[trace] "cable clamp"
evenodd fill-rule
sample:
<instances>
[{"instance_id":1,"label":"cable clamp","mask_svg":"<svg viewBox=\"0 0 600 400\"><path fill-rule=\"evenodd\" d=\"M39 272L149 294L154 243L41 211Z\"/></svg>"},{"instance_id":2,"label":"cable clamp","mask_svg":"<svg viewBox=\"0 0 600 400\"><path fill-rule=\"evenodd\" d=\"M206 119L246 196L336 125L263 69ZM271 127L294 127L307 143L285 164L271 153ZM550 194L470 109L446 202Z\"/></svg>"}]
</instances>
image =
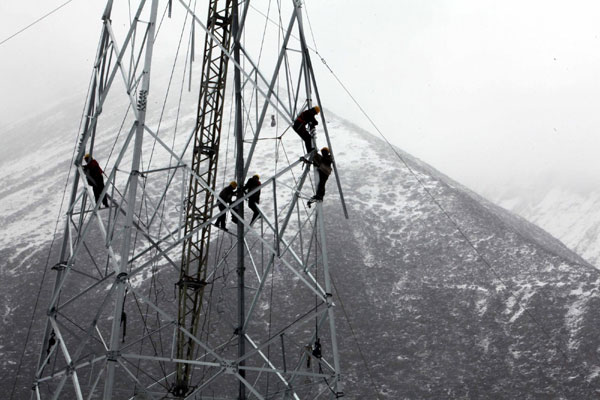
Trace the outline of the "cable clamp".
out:
<instances>
[{"instance_id":1,"label":"cable clamp","mask_svg":"<svg viewBox=\"0 0 600 400\"><path fill-rule=\"evenodd\" d=\"M117 275L116 280L121 283L122 283L127 280L128 274L127 272L126 272L122 272Z\"/></svg>"},{"instance_id":2,"label":"cable clamp","mask_svg":"<svg viewBox=\"0 0 600 400\"><path fill-rule=\"evenodd\" d=\"M62 261L54 265L51 269L57 271L62 271L67 267L67 263L66 261Z\"/></svg>"}]
</instances>

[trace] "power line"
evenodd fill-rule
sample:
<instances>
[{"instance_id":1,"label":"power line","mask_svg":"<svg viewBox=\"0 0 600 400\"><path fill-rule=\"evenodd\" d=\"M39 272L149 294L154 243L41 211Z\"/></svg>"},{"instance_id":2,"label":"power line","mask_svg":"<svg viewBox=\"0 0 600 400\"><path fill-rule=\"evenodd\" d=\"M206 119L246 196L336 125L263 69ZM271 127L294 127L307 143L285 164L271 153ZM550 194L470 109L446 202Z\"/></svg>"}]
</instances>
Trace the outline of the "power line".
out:
<instances>
[{"instance_id":1,"label":"power line","mask_svg":"<svg viewBox=\"0 0 600 400\"><path fill-rule=\"evenodd\" d=\"M442 205L429 189L418 175L403 157L389 141L383 133L355 98L330 67L322 56L315 49L315 52L332 75L370 123L375 129L388 146L416 180L431 200L454 227L467 244L475 253L480 260L509 293L510 297L514 298L516 303L530 319L540 330L550 343L552 343L567 365L569 357L563 348L561 340L553 338L552 336L531 311L524 306L519 299L516 294L509 286L468 236L458 223Z\"/></svg>"},{"instance_id":2,"label":"power line","mask_svg":"<svg viewBox=\"0 0 600 400\"><path fill-rule=\"evenodd\" d=\"M559 338L555 340L533 313L523 305L517 296L491 264L468 236L458 223L442 205L404 158L389 141L383 133L364 109L327 63L316 48L317 46L313 36L313 41L316 49L309 49L314 51L334 78L375 129L388 146L416 180L426 193L431 200L454 227L467 244L475 253L482 262L492 273L505 288L516 303L540 330L550 343L552 343L565 362L565 366L569 358L562 346L562 342ZM375 385L371 375L371 385ZM312 27L309 20L309 25L312 33Z\"/></svg>"},{"instance_id":3,"label":"power line","mask_svg":"<svg viewBox=\"0 0 600 400\"><path fill-rule=\"evenodd\" d=\"M0 46L1 45L5 43L16 36L48 17L62 8L73 1L74 0L69 0L67 1L51 11L39 18L25 27L13 34L0 42Z\"/></svg>"}]
</instances>

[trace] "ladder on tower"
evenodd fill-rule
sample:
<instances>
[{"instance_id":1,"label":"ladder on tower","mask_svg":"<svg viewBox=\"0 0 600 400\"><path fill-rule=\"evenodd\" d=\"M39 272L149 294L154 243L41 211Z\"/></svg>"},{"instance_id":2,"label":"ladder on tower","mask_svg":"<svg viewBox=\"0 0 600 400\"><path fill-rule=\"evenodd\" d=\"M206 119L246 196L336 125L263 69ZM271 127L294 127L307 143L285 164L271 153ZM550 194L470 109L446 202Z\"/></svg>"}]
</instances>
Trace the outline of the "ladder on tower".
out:
<instances>
[{"instance_id":1,"label":"ladder on tower","mask_svg":"<svg viewBox=\"0 0 600 400\"><path fill-rule=\"evenodd\" d=\"M178 324L196 337L202 306L211 231L211 224L207 224L197 235L187 235L212 218L215 201L214 194L216 187L216 180L227 74L228 57L219 44L226 49L230 49L232 21L232 0L210 0L207 21L207 29L213 35L206 34L202 70L191 170L207 184L203 187L191 174L185 208L185 236L178 289ZM176 381L172 391L175 396L184 396L189 392L193 365L188 363L177 363ZM196 349L196 342L179 330L177 340L177 359L194 360Z\"/></svg>"}]
</instances>

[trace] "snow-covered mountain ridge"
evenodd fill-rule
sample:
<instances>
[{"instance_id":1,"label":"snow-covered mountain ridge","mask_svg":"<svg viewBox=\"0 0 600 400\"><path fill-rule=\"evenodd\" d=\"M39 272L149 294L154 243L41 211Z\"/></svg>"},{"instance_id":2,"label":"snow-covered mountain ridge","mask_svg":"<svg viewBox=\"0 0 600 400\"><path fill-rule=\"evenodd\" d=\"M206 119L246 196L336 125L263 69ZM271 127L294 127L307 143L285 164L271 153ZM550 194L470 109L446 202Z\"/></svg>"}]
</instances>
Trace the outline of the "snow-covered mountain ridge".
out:
<instances>
[{"instance_id":1,"label":"snow-covered mountain ridge","mask_svg":"<svg viewBox=\"0 0 600 400\"><path fill-rule=\"evenodd\" d=\"M335 302L343 305L348 317L336 309L347 399L535 398L595 399L600 382L599 340L596 334L600 305L598 272L563 244L539 228L483 199L419 160L402 153L420 180L410 173L383 142L328 111L328 123L351 219L344 220L333 181L328 183L325 201L328 251L337 293ZM35 139L41 144L28 151L15 152L11 160L0 164L0 223L3 227L0 246L3 262L0 269L2 361L3 390L10 389L45 262L73 146L73 129L67 129L69 119L52 115L53 125L38 117ZM28 396L32 365L37 359L40 323L35 322L33 340L18 386L23 399ZM422 187L421 181L485 258L484 263ZM297 136L286 136L293 157L300 156L301 143ZM14 127L9 137L24 136L34 121ZM107 158L111 146L99 141L99 154ZM193 108L185 111L185 124L193 123ZM359 345L366 357L369 374L358 352ZM42 306L48 295L48 284L40 297ZM112 127L119 127L120 119L115 115ZM352 335L348 323L353 324L357 343ZM45 312L41 307L37 322ZM325 143L320 133L318 143Z\"/></svg>"},{"instance_id":2,"label":"snow-covered mountain ridge","mask_svg":"<svg viewBox=\"0 0 600 400\"><path fill-rule=\"evenodd\" d=\"M600 232L600 215L597 210L600 209L600 190L591 180L587 182L588 187L584 189L567 184L560 180L554 181L550 175L541 180L543 184L532 184L529 189L507 185L482 189L482 194L497 204L515 213L541 227L559 239L575 252L595 266L600 265L600 243L598 239Z\"/></svg>"}]
</instances>

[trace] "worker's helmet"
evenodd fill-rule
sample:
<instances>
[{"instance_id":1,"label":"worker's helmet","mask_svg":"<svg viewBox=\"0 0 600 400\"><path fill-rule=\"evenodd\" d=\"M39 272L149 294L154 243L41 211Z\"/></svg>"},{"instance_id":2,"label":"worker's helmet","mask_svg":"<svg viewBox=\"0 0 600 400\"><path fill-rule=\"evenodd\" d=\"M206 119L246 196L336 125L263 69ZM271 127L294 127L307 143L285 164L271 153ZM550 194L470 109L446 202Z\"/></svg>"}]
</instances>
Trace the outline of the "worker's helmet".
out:
<instances>
[{"instance_id":1,"label":"worker's helmet","mask_svg":"<svg viewBox=\"0 0 600 400\"><path fill-rule=\"evenodd\" d=\"M91 159L91 155L88 153L86 153L84 157L84 160L89 161L87 160Z\"/></svg>"},{"instance_id":2,"label":"worker's helmet","mask_svg":"<svg viewBox=\"0 0 600 400\"><path fill-rule=\"evenodd\" d=\"M254 174L253 177L257 179L261 179L260 178L259 174Z\"/></svg>"},{"instance_id":3,"label":"worker's helmet","mask_svg":"<svg viewBox=\"0 0 600 400\"><path fill-rule=\"evenodd\" d=\"M235 181L231 181L230 184L234 189L237 188L237 182Z\"/></svg>"},{"instance_id":4,"label":"worker's helmet","mask_svg":"<svg viewBox=\"0 0 600 400\"><path fill-rule=\"evenodd\" d=\"M328 147L323 147L321 150L322 153L328 153L330 152Z\"/></svg>"},{"instance_id":5,"label":"worker's helmet","mask_svg":"<svg viewBox=\"0 0 600 400\"><path fill-rule=\"evenodd\" d=\"M320 108L318 105L314 107L315 110L317 114L320 113Z\"/></svg>"}]
</instances>

